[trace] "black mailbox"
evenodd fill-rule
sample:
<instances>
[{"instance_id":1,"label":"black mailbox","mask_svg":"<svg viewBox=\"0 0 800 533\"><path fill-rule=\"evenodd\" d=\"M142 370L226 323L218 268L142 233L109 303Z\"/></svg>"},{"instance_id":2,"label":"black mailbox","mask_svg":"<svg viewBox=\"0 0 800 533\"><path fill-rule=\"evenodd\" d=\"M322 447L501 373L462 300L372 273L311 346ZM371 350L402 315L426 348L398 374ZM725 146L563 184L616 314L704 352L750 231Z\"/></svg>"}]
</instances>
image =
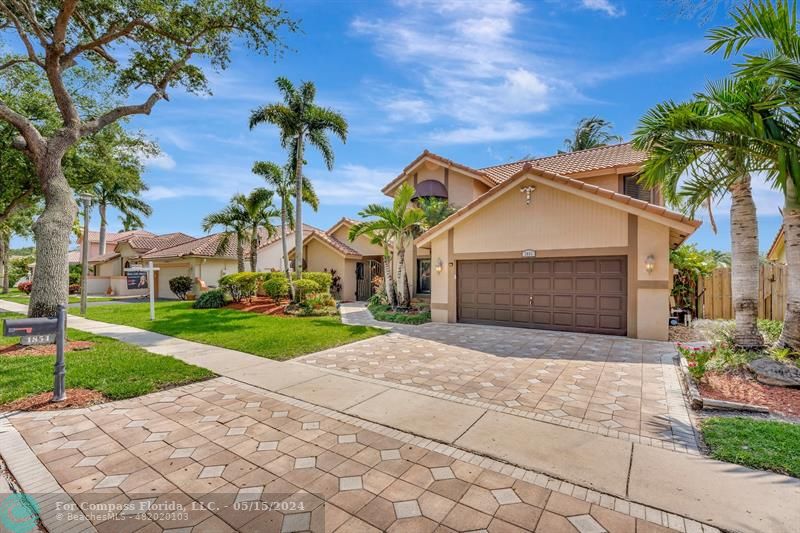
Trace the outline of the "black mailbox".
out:
<instances>
[{"instance_id":1,"label":"black mailbox","mask_svg":"<svg viewBox=\"0 0 800 533\"><path fill-rule=\"evenodd\" d=\"M26 318L22 319L8 319L4 321L3 336L16 336L20 337L46 335L52 335L58 332L58 318Z\"/></svg>"}]
</instances>

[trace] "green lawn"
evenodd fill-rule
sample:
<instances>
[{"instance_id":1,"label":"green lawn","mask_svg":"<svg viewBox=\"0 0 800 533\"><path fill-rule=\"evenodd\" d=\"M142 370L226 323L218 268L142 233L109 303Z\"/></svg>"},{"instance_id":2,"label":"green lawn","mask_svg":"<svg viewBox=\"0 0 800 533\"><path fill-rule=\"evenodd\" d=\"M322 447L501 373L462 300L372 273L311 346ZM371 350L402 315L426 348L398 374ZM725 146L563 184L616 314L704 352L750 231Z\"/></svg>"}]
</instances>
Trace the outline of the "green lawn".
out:
<instances>
[{"instance_id":1,"label":"green lawn","mask_svg":"<svg viewBox=\"0 0 800 533\"><path fill-rule=\"evenodd\" d=\"M187 364L175 358L154 354L137 347L112 339L69 329L67 338L72 341L91 341L95 343L91 349L66 353L66 388L82 388L95 390L114 400L138 396L173 386L180 385L213 377L213 373L206 369ZM0 405L35 394L52 391L54 356L32 356L6 357L0 356ZM0 347L17 343L16 338L0 337ZM9 313L0 313L0 319L20 316Z\"/></svg>"},{"instance_id":2,"label":"green lawn","mask_svg":"<svg viewBox=\"0 0 800 533\"><path fill-rule=\"evenodd\" d=\"M27 305L29 301L29 295L22 292L15 288L10 288L9 293L5 294L0 293L0 300L5 300L17 303L25 304ZM105 297L88 296L88 301L109 301L113 298ZM80 303L80 296L71 295L69 298L69 303Z\"/></svg>"},{"instance_id":3,"label":"green lawn","mask_svg":"<svg viewBox=\"0 0 800 533\"><path fill-rule=\"evenodd\" d=\"M236 350L276 360L283 360L353 342L385 333L382 329L342 324L339 317L288 317L263 315L230 309L191 309L192 302L156 302L156 321L149 321L149 303L88 307L86 318L112 323L131 326L180 338Z\"/></svg>"},{"instance_id":4,"label":"green lawn","mask_svg":"<svg viewBox=\"0 0 800 533\"><path fill-rule=\"evenodd\" d=\"M705 421L702 426L703 437L710 448L713 457L720 460L764 470L770 470L800 478L800 425L784 422L751 419L738 417L714 417Z\"/></svg>"}]
</instances>

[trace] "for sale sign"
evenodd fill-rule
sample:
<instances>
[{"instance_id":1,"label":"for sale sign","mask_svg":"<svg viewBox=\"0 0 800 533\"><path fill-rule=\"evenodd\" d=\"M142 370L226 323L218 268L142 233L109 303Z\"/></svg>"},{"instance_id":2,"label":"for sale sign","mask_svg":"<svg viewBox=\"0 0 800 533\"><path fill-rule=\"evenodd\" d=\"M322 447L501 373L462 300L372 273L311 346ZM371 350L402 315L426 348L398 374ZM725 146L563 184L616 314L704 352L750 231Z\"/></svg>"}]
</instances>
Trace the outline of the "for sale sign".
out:
<instances>
[{"instance_id":1,"label":"for sale sign","mask_svg":"<svg viewBox=\"0 0 800 533\"><path fill-rule=\"evenodd\" d=\"M126 272L127 289L147 289L148 287L147 272L143 270L139 271L134 270L130 270Z\"/></svg>"}]
</instances>

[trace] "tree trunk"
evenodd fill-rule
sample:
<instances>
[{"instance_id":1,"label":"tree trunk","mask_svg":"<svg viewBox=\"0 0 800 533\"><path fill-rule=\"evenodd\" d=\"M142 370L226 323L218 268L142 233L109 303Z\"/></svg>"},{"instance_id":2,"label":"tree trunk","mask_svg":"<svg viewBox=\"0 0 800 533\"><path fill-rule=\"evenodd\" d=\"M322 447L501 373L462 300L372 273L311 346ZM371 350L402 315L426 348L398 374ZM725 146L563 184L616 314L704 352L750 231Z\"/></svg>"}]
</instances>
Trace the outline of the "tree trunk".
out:
<instances>
[{"instance_id":1,"label":"tree trunk","mask_svg":"<svg viewBox=\"0 0 800 533\"><path fill-rule=\"evenodd\" d=\"M9 291L9 259L10 235L4 235L0 243L0 269L2 269L2 293L6 295Z\"/></svg>"},{"instance_id":2,"label":"tree trunk","mask_svg":"<svg viewBox=\"0 0 800 533\"><path fill-rule=\"evenodd\" d=\"M787 180L786 202L783 222L785 241L785 253L788 270L787 283L786 306L783 331L777 344L781 347L786 347L795 352L800 351L800 203L797 199L794 188L791 184L791 180Z\"/></svg>"},{"instance_id":3,"label":"tree trunk","mask_svg":"<svg viewBox=\"0 0 800 533\"><path fill-rule=\"evenodd\" d=\"M29 317L55 317L58 304L66 305L68 300L68 264L67 257L72 226L77 212L77 205L73 197L73 193L62 171L60 150L46 153L37 166L37 170L45 199L45 209L33 225L33 230L36 243L36 263L28 313Z\"/></svg>"},{"instance_id":4,"label":"tree trunk","mask_svg":"<svg viewBox=\"0 0 800 533\"><path fill-rule=\"evenodd\" d=\"M763 346L763 338L757 327L758 308L759 258L757 217L750 184L751 176L745 172L730 188L732 200L730 211L732 248L731 283L735 321L734 342L737 347L749 350L757 349Z\"/></svg>"},{"instance_id":5,"label":"tree trunk","mask_svg":"<svg viewBox=\"0 0 800 533\"><path fill-rule=\"evenodd\" d=\"M105 201L101 200L98 205L100 219L99 242L99 255L104 255L106 252L106 243L107 221L106 217L107 205Z\"/></svg>"},{"instance_id":6,"label":"tree trunk","mask_svg":"<svg viewBox=\"0 0 800 533\"><path fill-rule=\"evenodd\" d=\"M287 196L281 199L281 236L283 259L283 267L288 281L291 281L291 272L289 264L288 252L287 233L286 229L288 221L287 220L287 214L286 203L291 199ZM292 301L295 300L294 286L289 282Z\"/></svg>"},{"instance_id":7,"label":"tree trunk","mask_svg":"<svg viewBox=\"0 0 800 533\"><path fill-rule=\"evenodd\" d=\"M408 284L405 261L405 247L398 247L397 251L398 257L398 282L400 285L398 292L398 306L401 308L405 308L409 307L409 301L410 297L408 289Z\"/></svg>"},{"instance_id":8,"label":"tree trunk","mask_svg":"<svg viewBox=\"0 0 800 533\"><path fill-rule=\"evenodd\" d=\"M258 228L254 228L251 234L250 245L250 268L251 272L257 272L257 264L258 242Z\"/></svg>"},{"instance_id":9,"label":"tree trunk","mask_svg":"<svg viewBox=\"0 0 800 533\"><path fill-rule=\"evenodd\" d=\"M240 273L245 271L244 250L244 244L242 236L236 235L237 243L237 269L239 273Z\"/></svg>"},{"instance_id":10,"label":"tree trunk","mask_svg":"<svg viewBox=\"0 0 800 533\"><path fill-rule=\"evenodd\" d=\"M295 158L295 177L296 181L295 186L295 271L297 279L302 278L303 264L303 226L302 222L303 182L302 172L303 168L303 145L304 133L302 129L298 136Z\"/></svg>"},{"instance_id":11,"label":"tree trunk","mask_svg":"<svg viewBox=\"0 0 800 533\"><path fill-rule=\"evenodd\" d=\"M393 269L392 258L387 245L384 245L384 253L383 257L384 271L384 287L387 297L388 303L393 311L397 306L397 300L394 285L394 281L392 273Z\"/></svg>"}]
</instances>

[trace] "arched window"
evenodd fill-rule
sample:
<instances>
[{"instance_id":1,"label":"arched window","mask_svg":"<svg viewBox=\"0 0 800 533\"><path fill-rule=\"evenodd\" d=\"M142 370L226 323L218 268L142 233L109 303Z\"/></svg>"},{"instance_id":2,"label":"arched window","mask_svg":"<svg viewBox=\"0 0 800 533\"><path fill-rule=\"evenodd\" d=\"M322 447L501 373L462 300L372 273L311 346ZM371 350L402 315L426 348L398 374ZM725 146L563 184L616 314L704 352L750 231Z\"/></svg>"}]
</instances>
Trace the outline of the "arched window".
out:
<instances>
[{"instance_id":1,"label":"arched window","mask_svg":"<svg viewBox=\"0 0 800 533\"><path fill-rule=\"evenodd\" d=\"M426 197L434 197L444 199L448 199L448 192L443 183L435 180L426 180L418 183L415 187L415 193L412 199L416 199Z\"/></svg>"}]
</instances>

